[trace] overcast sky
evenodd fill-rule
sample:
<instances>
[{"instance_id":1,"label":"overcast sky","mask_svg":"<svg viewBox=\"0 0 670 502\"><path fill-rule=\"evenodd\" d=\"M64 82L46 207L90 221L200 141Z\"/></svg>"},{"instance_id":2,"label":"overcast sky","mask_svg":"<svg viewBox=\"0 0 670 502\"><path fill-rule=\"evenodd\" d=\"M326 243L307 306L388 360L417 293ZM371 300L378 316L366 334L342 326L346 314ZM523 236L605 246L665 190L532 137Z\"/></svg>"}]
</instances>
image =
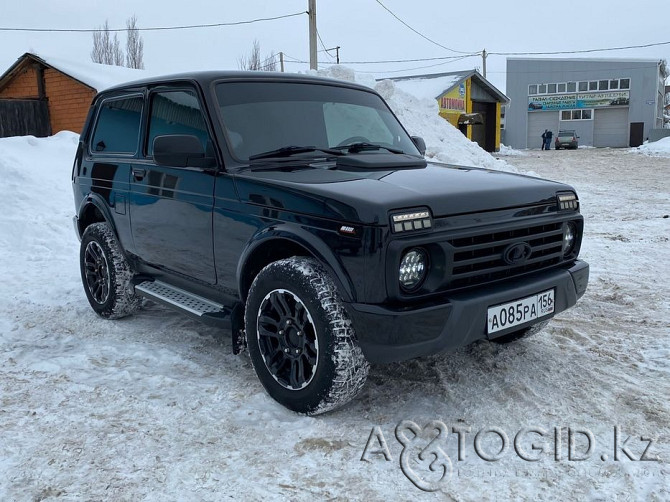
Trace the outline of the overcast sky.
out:
<instances>
[{"instance_id":1,"label":"overcast sky","mask_svg":"<svg viewBox=\"0 0 670 502\"><path fill-rule=\"evenodd\" d=\"M413 28L442 45L458 51L475 52L485 48L490 52L543 51L576 50L646 44L670 40L667 0L598 0L533 2L481 0L477 2L451 2L447 0L381 0L385 5ZM260 0L229 1L119 0L23 0L16 2L3 1L0 28L94 28L108 20L111 27L124 27L126 18L136 14L139 27L183 25L238 21L289 14L307 10L307 0L264 1ZM255 38L260 42L262 54L283 51L291 58L308 61L308 21L307 14L291 18L239 26L173 31L143 32L146 67L154 71L173 72L191 69L237 69L239 57L248 52ZM441 57L457 55L427 41L404 26L374 0L317 0L317 21L319 33L328 48L340 45L342 62ZM34 52L81 61L90 60L91 33L24 33L0 31L0 73L4 72L23 52ZM445 72L481 68L481 56L446 64L438 62L348 65L360 71L378 72L380 76ZM579 57L598 57L670 59L670 45L649 48L591 54ZM490 55L487 62L488 77L500 90L505 91L506 56ZM309 65L286 62L287 71L305 70ZM323 52L318 55L321 67L333 61ZM120 33L121 45L125 47L125 33ZM390 73L398 70L407 70L403 73Z\"/></svg>"}]
</instances>

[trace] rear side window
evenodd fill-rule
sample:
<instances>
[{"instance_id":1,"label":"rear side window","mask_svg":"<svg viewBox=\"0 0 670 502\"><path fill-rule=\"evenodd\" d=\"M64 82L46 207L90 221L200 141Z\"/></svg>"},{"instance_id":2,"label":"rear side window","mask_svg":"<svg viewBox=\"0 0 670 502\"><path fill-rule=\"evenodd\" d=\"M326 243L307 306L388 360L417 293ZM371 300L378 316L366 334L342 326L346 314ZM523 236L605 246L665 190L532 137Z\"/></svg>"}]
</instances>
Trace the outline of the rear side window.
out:
<instances>
[{"instance_id":1,"label":"rear side window","mask_svg":"<svg viewBox=\"0 0 670 502\"><path fill-rule=\"evenodd\" d=\"M153 156L153 143L155 138L160 135L183 134L196 136L201 142L206 152L209 148L208 141L209 137L205 121L196 94L192 91L178 90L157 92L151 95L151 112L147 145L147 156Z\"/></svg>"},{"instance_id":2,"label":"rear side window","mask_svg":"<svg viewBox=\"0 0 670 502\"><path fill-rule=\"evenodd\" d=\"M142 95L130 97L105 100L100 107L94 134L91 143L91 149L93 153L135 154L138 148L143 99Z\"/></svg>"}]
</instances>

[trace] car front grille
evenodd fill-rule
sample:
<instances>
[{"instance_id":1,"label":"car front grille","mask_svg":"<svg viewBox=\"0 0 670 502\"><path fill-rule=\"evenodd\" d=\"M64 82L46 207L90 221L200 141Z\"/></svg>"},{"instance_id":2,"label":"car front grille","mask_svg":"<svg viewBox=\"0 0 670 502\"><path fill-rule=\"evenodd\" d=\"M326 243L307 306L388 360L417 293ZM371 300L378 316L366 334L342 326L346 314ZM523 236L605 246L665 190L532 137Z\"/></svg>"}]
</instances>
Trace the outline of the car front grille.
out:
<instances>
[{"instance_id":1,"label":"car front grille","mask_svg":"<svg viewBox=\"0 0 670 502\"><path fill-rule=\"evenodd\" d=\"M469 287L508 278L551 267L562 262L563 224L559 222L524 228L484 233L466 237L460 237L449 240L453 253L450 281L447 288L451 290ZM532 250L527 260L517 265L510 265L503 258L506 248L516 243L527 243Z\"/></svg>"}]
</instances>

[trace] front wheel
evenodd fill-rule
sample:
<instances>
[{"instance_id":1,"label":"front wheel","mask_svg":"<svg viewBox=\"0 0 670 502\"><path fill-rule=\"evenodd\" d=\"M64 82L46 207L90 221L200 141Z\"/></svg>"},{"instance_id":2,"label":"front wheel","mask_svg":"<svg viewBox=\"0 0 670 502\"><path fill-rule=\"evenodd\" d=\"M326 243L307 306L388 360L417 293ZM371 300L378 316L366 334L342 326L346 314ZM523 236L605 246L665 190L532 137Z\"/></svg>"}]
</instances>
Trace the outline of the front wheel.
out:
<instances>
[{"instance_id":1,"label":"front wheel","mask_svg":"<svg viewBox=\"0 0 670 502\"><path fill-rule=\"evenodd\" d=\"M136 312L141 307L141 298L135 294L131 282L133 273L109 225L101 222L92 224L86 228L82 238L80 252L80 271L85 292L89 302L94 311L103 318L115 319L127 316Z\"/></svg>"},{"instance_id":2,"label":"front wheel","mask_svg":"<svg viewBox=\"0 0 670 502\"><path fill-rule=\"evenodd\" d=\"M245 325L250 356L259 379L270 396L284 406L296 412L314 415L326 412L341 406L353 399L363 387L370 367L360 348L352 325L333 280L318 262L312 258L294 257L274 262L262 269L253 282L246 302Z\"/></svg>"}]
</instances>

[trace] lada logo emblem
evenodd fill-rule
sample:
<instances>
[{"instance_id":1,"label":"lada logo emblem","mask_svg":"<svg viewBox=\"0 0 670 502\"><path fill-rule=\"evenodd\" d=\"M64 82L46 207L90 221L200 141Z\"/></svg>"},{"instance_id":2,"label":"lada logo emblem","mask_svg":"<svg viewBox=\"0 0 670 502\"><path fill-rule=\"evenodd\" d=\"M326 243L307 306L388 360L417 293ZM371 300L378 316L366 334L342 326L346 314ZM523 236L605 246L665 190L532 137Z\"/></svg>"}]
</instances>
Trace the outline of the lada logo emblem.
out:
<instances>
[{"instance_id":1,"label":"lada logo emblem","mask_svg":"<svg viewBox=\"0 0 670 502\"><path fill-rule=\"evenodd\" d=\"M532 249L530 245L524 241L520 243L515 243L510 245L504 250L502 255L503 259L507 264L512 265L520 265L524 263L528 260L532 253Z\"/></svg>"}]
</instances>

